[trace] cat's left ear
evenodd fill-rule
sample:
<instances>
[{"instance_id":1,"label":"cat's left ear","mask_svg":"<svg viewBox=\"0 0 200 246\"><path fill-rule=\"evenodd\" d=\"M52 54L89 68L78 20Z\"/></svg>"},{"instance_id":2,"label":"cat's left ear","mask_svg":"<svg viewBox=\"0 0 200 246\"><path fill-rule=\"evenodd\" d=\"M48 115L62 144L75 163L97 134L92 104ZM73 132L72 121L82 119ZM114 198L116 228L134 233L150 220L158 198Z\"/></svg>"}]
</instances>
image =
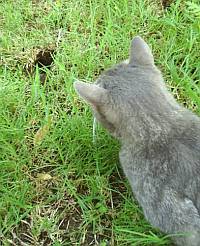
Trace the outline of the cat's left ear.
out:
<instances>
[{"instance_id":1,"label":"cat's left ear","mask_svg":"<svg viewBox=\"0 0 200 246\"><path fill-rule=\"evenodd\" d=\"M129 63L132 64L136 64L144 66L152 65L153 67L154 63L154 60L153 55L150 48L146 42L139 36L137 36L132 40L130 50L130 56Z\"/></svg>"},{"instance_id":2,"label":"cat's left ear","mask_svg":"<svg viewBox=\"0 0 200 246\"><path fill-rule=\"evenodd\" d=\"M95 107L99 106L108 102L108 91L105 89L94 84L91 84L79 81L75 81L74 83L74 87L77 92L84 100L90 104Z\"/></svg>"}]
</instances>

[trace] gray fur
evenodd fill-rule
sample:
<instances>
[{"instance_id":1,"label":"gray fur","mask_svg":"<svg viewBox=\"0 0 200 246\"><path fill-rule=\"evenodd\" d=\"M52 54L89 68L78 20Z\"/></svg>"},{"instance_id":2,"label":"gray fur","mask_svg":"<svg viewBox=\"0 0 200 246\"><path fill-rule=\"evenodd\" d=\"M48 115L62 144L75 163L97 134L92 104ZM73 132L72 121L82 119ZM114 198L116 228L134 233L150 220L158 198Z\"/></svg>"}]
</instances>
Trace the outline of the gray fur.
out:
<instances>
[{"instance_id":1,"label":"gray fur","mask_svg":"<svg viewBox=\"0 0 200 246\"><path fill-rule=\"evenodd\" d=\"M97 81L95 86L79 82L75 83L75 87L78 92L85 100L91 104L96 118L106 128L121 142L121 149L119 155L121 164L126 175L130 183L135 196L142 208L146 219L155 227L166 233L172 234L181 233L185 235L173 238L177 246L200 246L200 118L188 110L179 105L167 90L160 71L156 68L151 51L147 44L139 36L132 40L129 62L123 62L110 69L102 74ZM104 88L105 94L101 89Z\"/></svg>"}]
</instances>

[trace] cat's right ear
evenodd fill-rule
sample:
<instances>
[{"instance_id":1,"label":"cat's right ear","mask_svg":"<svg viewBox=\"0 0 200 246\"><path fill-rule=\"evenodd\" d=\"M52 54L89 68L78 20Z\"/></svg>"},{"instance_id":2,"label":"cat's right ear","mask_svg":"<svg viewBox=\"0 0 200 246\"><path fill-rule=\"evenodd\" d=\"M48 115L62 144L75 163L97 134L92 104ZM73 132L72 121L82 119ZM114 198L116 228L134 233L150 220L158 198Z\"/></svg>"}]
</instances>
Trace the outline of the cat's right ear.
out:
<instances>
[{"instance_id":1,"label":"cat's right ear","mask_svg":"<svg viewBox=\"0 0 200 246\"><path fill-rule=\"evenodd\" d=\"M108 91L105 89L94 84L91 84L79 81L75 81L74 83L74 87L77 93L87 102L91 105L95 107L97 107L108 102Z\"/></svg>"},{"instance_id":2,"label":"cat's right ear","mask_svg":"<svg viewBox=\"0 0 200 246\"><path fill-rule=\"evenodd\" d=\"M152 65L153 67L154 63L154 59L150 48L148 45L141 37L137 36L132 40L130 50L130 57L129 62L130 64L143 65L141 66Z\"/></svg>"}]
</instances>

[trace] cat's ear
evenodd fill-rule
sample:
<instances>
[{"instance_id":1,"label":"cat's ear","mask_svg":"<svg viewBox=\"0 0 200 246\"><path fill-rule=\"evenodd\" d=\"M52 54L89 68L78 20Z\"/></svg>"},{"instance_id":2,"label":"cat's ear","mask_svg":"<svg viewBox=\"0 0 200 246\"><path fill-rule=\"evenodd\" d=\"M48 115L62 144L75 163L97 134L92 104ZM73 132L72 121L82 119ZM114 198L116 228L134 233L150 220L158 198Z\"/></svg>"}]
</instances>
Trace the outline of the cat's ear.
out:
<instances>
[{"instance_id":1,"label":"cat's ear","mask_svg":"<svg viewBox=\"0 0 200 246\"><path fill-rule=\"evenodd\" d=\"M108 91L105 89L94 84L91 84L79 81L75 81L74 83L74 87L77 92L85 101L94 106L100 106L101 104L105 104L108 100Z\"/></svg>"},{"instance_id":2,"label":"cat's ear","mask_svg":"<svg viewBox=\"0 0 200 246\"><path fill-rule=\"evenodd\" d=\"M150 48L147 44L141 37L137 36L132 40L130 50L130 56L129 63L132 64L137 64L145 66L146 65L154 65L154 59Z\"/></svg>"}]
</instances>

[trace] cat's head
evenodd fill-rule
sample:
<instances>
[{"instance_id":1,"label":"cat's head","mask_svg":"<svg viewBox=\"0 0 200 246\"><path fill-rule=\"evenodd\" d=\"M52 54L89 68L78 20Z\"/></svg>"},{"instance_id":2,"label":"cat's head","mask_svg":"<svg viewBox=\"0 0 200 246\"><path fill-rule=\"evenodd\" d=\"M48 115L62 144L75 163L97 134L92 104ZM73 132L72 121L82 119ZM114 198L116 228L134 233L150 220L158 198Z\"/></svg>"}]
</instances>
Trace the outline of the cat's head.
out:
<instances>
[{"instance_id":1,"label":"cat's head","mask_svg":"<svg viewBox=\"0 0 200 246\"><path fill-rule=\"evenodd\" d=\"M126 130L128 126L130 118L134 119L136 123L143 113L144 114L154 99L158 85L156 84L162 79L160 73L154 64L153 56L149 47L141 37L137 36L132 40L130 50L130 56L128 60L117 65L103 73L97 80L95 84L91 84L77 81L73 84L78 93L84 100L90 104L94 113L95 118L114 136L120 138Z\"/></svg>"}]
</instances>

